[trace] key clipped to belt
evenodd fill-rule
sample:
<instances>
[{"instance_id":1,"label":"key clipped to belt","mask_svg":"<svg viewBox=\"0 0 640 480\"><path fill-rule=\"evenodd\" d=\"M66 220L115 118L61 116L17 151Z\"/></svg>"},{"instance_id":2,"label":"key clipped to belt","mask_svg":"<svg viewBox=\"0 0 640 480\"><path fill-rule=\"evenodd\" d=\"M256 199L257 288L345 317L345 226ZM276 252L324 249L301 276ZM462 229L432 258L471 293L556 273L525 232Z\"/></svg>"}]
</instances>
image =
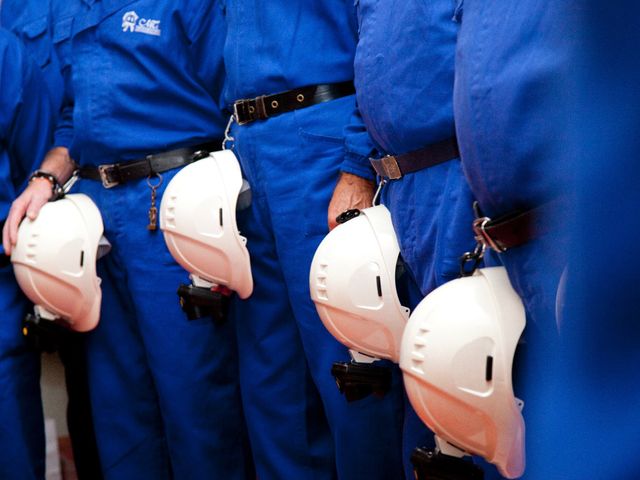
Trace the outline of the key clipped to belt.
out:
<instances>
[{"instance_id":1,"label":"key clipped to belt","mask_svg":"<svg viewBox=\"0 0 640 480\"><path fill-rule=\"evenodd\" d=\"M156 205L157 193L157 189L162 185L163 181L163 177L159 173L155 173L147 178L147 184L151 190L151 204L148 213L149 223L146 230L153 231L157 231L157 223L158 211ZM157 178L157 182L153 183L154 176Z\"/></svg>"}]
</instances>

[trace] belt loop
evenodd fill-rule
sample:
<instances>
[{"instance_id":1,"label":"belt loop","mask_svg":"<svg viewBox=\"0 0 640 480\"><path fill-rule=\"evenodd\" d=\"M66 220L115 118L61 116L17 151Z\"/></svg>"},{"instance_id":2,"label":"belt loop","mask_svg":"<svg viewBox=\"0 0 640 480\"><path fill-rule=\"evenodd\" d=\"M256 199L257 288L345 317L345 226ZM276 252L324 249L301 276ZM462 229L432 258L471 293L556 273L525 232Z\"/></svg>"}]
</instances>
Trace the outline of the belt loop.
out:
<instances>
[{"instance_id":1,"label":"belt loop","mask_svg":"<svg viewBox=\"0 0 640 480\"><path fill-rule=\"evenodd\" d=\"M266 110L265 98L265 94L260 96L256 97L256 118L259 119L265 119L269 117L269 116Z\"/></svg>"},{"instance_id":2,"label":"belt loop","mask_svg":"<svg viewBox=\"0 0 640 480\"><path fill-rule=\"evenodd\" d=\"M385 155L381 160L387 177L391 180L396 180L401 179L403 175L397 160L395 156L389 155Z\"/></svg>"},{"instance_id":3,"label":"belt loop","mask_svg":"<svg viewBox=\"0 0 640 480\"><path fill-rule=\"evenodd\" d=\"M146 155L145 158L147 164L148 172L148 176L152 176L155 172L152 164L153 156L154 155Z\"/></svg>"}]
</instances>

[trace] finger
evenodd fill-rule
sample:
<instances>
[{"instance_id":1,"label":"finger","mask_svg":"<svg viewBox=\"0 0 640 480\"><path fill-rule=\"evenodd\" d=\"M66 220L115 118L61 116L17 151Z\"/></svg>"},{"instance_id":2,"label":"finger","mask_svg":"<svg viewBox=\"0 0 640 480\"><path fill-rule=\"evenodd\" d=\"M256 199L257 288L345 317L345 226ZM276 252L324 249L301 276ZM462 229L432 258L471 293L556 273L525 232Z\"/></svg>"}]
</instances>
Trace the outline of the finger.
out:
<instances>
[{"instance_id":1,"label":"finger","mask_svg":"<svg viewBox=\"0 0 640 480\"><path fill-rule=\"evenodd\" d=\"M2 235L2 244L6 255L9 255L11 250L10 247L9 235L8 230L8 226L6 223L3 228Z\"/></svg>"},{"instance_id":2,"label":"finger","mask_svg":"<svg viewBox=\"0 0 640 480\"><path fill-rule=\"evenodd\" d=\"M342 210L339 206L340 202L339 200L334 198L330 203L327 214L327 220L329 231L336 227L338 224L336 219L340 214Z\"/></svg>"},{"instance_id":3,"label":"finger","mask_svg":"<svg viewBox=\"0 0 640 480\"><path fill-rule=\"evenodd\" d=\"M19 224L23 217L26 209L26 204L18 200L12 204L4 229L7 233L6 240L3 231L3 245L7 254L10 254L13 246L17 241L17 232Z\"/></svg>"},{"instance_id":4,"label":"finger","mask_svg":"<svg viewBox=\"0 0 640 480\"><path fill-rule=\"evenodd\" d=\"M35 220L37 217L42 207L48 202L49 198L44 198L40 196L34 196L29 203L27 210L27 217L31 220Z\"/></svg>"},{"instance_id":5,"label":"finger","mask_svg":"<svg viewBox=\"0 0 640 480\"><path fill-rule=\"evenodd\" d=\"M329 214L328 219L328 223L329 231L333 230L338 224L336 220L337 215Z\"/></svg>"}]
</instances>

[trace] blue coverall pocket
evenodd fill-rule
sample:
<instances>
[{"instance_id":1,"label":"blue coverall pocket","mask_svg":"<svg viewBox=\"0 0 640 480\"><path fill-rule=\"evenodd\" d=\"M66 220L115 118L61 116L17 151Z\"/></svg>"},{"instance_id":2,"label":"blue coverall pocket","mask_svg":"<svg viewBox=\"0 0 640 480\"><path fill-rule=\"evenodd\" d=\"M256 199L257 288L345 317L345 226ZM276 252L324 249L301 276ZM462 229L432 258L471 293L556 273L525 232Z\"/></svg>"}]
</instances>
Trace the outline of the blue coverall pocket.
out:
<instances>
[{"instance_id":1,"label":"blue coverall pocket","mask_svg":"<svg viewBox=\"0 0 640 480\"><path fill-rule=\"evenodd\" d=\"M322 134L310 132L299 128L298 132L300 136L303 140L307 140L313 142L320 142L338 145L344 145L344 137L340 136L333 136Z\"/></svg>"},{"instance_id":2,"label":"blue coverall pocket","mask_svg":"<svg viewBox=\"0 0 640 480\"><path fill-rule=\"evenodd\" d=\"M304 168L304 180L300 187L300 195L306 204L311 206L304 216L304 232L306 237L322 237L328 233L328 206L339 175L339 169L344 156L344 138L323 133L313 133L299 129L300 144L302 149L300 159Z\"/></svg>"},{"instance_id":3,"label":"blue coverall pocket","mask_svg":"<svg viewBox=\"0 0 640 480\"><path fill-rule=\"evenodd\" d=\"M51 60L51 40L48 31L48 21L46 17L43 17L26 25L22 30L24 41L28 46L37 62L39 67L45 67Z\"/></svg>"}]
</instances>

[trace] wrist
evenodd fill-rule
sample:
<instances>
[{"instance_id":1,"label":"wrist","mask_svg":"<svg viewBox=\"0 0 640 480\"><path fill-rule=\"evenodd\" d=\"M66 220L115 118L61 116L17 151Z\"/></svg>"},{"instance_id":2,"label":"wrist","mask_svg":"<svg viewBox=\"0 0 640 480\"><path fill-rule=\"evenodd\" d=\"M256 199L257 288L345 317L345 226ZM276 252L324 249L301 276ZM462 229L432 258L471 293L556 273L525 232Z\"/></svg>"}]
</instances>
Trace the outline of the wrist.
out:
<instances>
[{"instance_id":1,"label":"wrist","mask_svg":"<svg viewBox=\"0 0 640 480\"><path fill-rule=\"evenodd\" d=\"M51 188L51 195L50 200L57 200L63 197L65 193L63 187L58 180L56 176L49 172L42 170L35 170L29 178L29 183L37 182L41 183L48 182Z\"/></svg>"},{"instance_id":2,"label":"wrist","mask_svg":"<svg viewBox=\"0 0 640 480\"><path fill-rule=\"evenodd\" d=\"M369 185L375 185L375 180L361 176L351 172L341 171L340 178L349 184L353 184L357 183Z\"/></svg>"}]
</instances>

